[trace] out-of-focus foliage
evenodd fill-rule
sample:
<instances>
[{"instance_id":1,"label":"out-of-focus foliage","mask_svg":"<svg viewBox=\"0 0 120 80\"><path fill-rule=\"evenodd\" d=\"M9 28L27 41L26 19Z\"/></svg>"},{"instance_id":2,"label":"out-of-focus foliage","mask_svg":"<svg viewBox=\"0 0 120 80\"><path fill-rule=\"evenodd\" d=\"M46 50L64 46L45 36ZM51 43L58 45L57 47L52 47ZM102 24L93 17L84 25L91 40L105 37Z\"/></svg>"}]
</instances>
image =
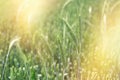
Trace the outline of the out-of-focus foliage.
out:
<instances>
[{"instance_id":1,"label":"out-of-focus foliage","mask_svg":"<svg viewBox=\"0 0 120 80\"><path fill-rule=\"evenodd\" d=\"M42 7L42 0L39 3L39 0L31 1L26 0L25 4L23 0L11 0L7 1L1 0L0 3L0 70L1 76L0 74L0 79L5 80L9 80L7 79L14 80L91 80L101 80L112 79L119 80L119 65L117 61L120 60L116 56L119 52L118 48L115 47L118 39L120 38L114 37L116 39L114 40L110 37L107 36L111 30L117 31L110 27L118 24L117 16L119 12L119 6L120 2L117 0L71 0L59 1L53 0L43 1L44 5ZM17 37L20 37L19 41L12 43ZM113 45L109 45L109 41L112 42ZM18 6L23 3L22 8ZM11 48L9 49L10 44L12 44ZM50 6L45 7L45 4ZM31 13L34 13L31 18ZM106 40L107 44L104 44ZM117 33L114 35L119 35ZM114 49L112 50L109 49Z\"/></svg>"}]
</instances>

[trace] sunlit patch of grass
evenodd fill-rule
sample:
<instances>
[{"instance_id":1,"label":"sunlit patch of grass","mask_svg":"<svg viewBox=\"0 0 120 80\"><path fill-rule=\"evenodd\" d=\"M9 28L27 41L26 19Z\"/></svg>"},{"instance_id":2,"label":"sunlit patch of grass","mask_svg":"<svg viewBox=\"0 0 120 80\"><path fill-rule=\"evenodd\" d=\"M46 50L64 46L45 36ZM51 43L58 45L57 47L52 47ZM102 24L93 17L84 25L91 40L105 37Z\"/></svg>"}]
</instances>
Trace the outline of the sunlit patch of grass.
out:
<instances>
[{"instance_id":1,"label":"sunlit patch of grass","mask_svg":"<svg viewBox=\"0 0 120 80\"><path fill-rule=\"evenodd\" d=\"M119 32L119 22L118 17L120 16L116 14L120 12L118 11L119 7L115 7L117 8L116 11L115 11L111 13L108 11L112 11L111 10L110 2L106 2L108 1L106 0L102 3L104 3L102 9L101 21L100 24L101 24L100 29L100 34L96 37L94 38L98 38L97 41L96 45L94 45L91 49L90 47L89 52L87 56L86 57L86 58L82 64L83 70L83 74L82 72L81 76L83 80L85 79L85 80L89 79L96 80L103 79L101 80L112 79L119 79L119 64L118 59L119 61L119 54L118 56L119 50L119 36L118 38ZM91 77L91 78L88 76L92 76L92 72L93 74L95 71L94 78ZM95 33L97 33L96 30ZM113 20L115 21L112 21Z\"/></svg>"}]
</instances>

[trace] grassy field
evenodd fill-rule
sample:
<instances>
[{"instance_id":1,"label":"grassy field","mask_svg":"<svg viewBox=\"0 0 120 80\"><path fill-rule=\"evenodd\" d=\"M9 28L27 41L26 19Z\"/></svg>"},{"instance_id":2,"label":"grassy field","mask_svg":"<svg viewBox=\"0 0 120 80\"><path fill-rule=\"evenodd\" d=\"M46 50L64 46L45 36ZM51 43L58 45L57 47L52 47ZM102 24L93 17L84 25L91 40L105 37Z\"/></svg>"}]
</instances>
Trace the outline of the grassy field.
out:
<instances>
[{"instance_id":1,"label":"grassy field","mask_svg":"<svg viewBox=\"0 0 120 80\"><path fill-rule=\"evenodd\" d=\"M120 61L119 63L120 57L119 52L120 44L120 40L119 36L120 30L120 0L11 0L7 1L3 0L0 0L0 80L119 80L120 78Z\"/></svg>"}]
</instances>

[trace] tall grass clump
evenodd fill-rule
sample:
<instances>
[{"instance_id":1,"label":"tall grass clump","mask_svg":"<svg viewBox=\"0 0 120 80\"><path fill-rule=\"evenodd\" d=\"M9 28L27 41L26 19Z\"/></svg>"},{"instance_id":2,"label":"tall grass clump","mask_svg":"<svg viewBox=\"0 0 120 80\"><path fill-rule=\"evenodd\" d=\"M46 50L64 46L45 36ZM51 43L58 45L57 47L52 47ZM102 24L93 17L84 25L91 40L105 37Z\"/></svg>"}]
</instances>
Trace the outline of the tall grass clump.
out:
<instances>
[{"instance_id":1,"label":"tall grass clump","mask_svg":"<svg viewBox=\"0 0 120 80\"><path fill-rule=\"evenodd\" d=\"M115 40L109 36L115 34L109 33L113 30L115 31L117 30L112 28L113 24L111 23L113 18L116 18L112 13L117 15L117 11L116 6L119 6L119 1L110 0L112 1L104 0L63 0L57 4L53 10L47 11L47 13L42 16L37 15L36 19L28 25L24 23L20 23L16 21L15 11L13 9L13 14L5 15L6 7L9 7L10 3L6 2L6 5L0 8L0 14L4 15L0 23L0 74L1 72L0 79L3 80L119 80L119 65L116 61L120 60L116 56L119 52L118 47L115 47L115 43L120 39L116 37L118 36L114 36ZM19 36L21 38L15 38L15 36ZM9 16L7 20L5 16ZM40 13L39 8L37 13ZM118 34L117 31L115 35L119 35Z\"/></svg>"}]
</instances>

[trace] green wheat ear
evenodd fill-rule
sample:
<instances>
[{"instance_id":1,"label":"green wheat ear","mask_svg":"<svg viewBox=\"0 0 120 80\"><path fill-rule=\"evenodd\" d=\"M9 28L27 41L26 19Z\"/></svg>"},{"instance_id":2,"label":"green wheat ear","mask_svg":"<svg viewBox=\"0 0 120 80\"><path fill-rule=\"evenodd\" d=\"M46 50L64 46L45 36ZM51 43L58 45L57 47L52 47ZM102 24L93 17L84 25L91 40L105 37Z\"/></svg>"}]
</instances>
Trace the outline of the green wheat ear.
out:
<instances>
[{"instance_id":1,"label":"green wheat ear","mask_svg":"<svg viewBox=\"0 0 120 80\"><path fill-rule=\"evenodd\" d=\"M68 30L68 31L70 34L75 43L77 44L77 40L75 35L71 28L71 26L65 18L62 18L63 21L66 26L66 27Z\"/></svg>"},{"instance_id":2,"label":"green wheat ear","mask_svg":"<svg viewBox=\"0 0 120 80\"><path fill-rule=\"evenodd\" d=\"M1 80L5 79L4 78L4 74L5 70L8 60L9 56L10 56L10 52L14 44L15 44L19 42L20 38L21 37L18 37L16 38L10 42L10 43L6 57L4 62L3 65L2 78ZM20 44L17 44L17 47L20 53L20 55L19 53L20 57L24 62L26 65L27 59L25 55L24 55L19 45Z\"/></svg>"},{"instance_id":3,"label":"green wheat ear","mask_svg":"<svg viewBox=\"0 0 120 80\"><path fill-rule=\"evenodd\" d=\"M19 52L19 54L18 54L21 59L21 61L22 59L25 65L27 62L27 58L25 54L23 52L19 44L17 43L16 45Z\"/></svg>"}]
</instances>

